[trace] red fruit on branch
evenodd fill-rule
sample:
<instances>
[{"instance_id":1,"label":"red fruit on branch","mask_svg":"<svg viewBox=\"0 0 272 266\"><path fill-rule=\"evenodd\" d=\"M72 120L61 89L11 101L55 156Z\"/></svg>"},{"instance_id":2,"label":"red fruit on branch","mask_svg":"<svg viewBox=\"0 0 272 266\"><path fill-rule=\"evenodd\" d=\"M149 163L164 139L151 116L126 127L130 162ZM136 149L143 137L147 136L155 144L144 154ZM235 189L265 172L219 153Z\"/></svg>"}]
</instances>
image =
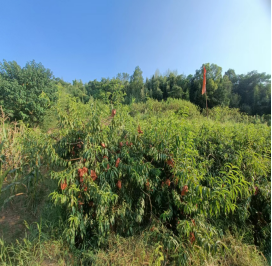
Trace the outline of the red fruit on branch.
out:
<instances>
[{"instance_id":1,"label":"red fruit on branch","mask_svg":"<svg viewBox=\"0 0 272 266\"><path fill-rule=\"evenodd\" d=\"M110 167L109 164L107 164L107 171Z\"/></svg>"},{"instance_id":2,"label":"red fruit on branch","mask_svg":"<svg viewBox=\"0 0 272 266\"><path fill-rule=\"evenodd\" d=\"M103 159L107 159L108 161L108 157L107 156L103 156Z\"/></svg>"},{"instance_id":3,"label":"red fruit on branch","mask_svg":"<svg viewBox=\"0 0 272 266\"><path fill-rule=\"evenodd\" d=\"M80 178L80 182L83 182L83 179L82 179L84 175L88 173L88 169L85 167L81 168L83 169L78 169L78 174Z\"/></svg>"},{"instance_id":4,"label":"red fruit on branch","mask_svg":"<svg viewBox=\"0 0 272 266\"><path fill-rule=\"evenodd\" d=\"M126 145L129 146L130 145L128 141L126 141Z\"/></svg>"},{"instance_id":5,"label":"red fruit on branch","mask_svg":"<svg viewBox=\"0 0 272 266\"><path fill-rule=\"evenodd\" d=\"M186 184L182 189L181 195L184 196L188 193L189 189L188 191L188 187Z\"/></svg>"},{"instance_id":6,"label":"red fruit on branch","mask_svg":"<svg viewBox=\"0 0 272 266\"><path fill-rule=\"evenodd\" d=\"M81 202L82 196L83 195L79 194L78 199L79 199L78 202L79 205L83 205L84 204L82 200Z\"/></svg>"},{"instance_id":7,"label":"red fruit on branch","mask_svg":"<svg viewBox=\"0 0 272 266\"><path fill-rule=\"evenodd\" d=\"M64 182L61 182L61 189L63 190L67 187L67 183L65 178Z\"/></svg>"},{"instance_id":8,"label":"red fruit on branch","mask_svg":"<svg viewBox=\"0 0 272 266\"><path fill-rule=\"evenodd\" d=\"M80 178L83 177L83 173L82 169L78 169L78 174Z\"/></svg>"},{"instance_id":9,"label":"red fruit on branch","mask_svg":"<svg viewBox=\"0 0 272 266\"><path fill-rule=\"evenodd\" d=\"M95 172L96 171L91 170L91 177L94 182L97 178L97 176Z\"/></svg>"},{"instance_id":10,"label":"red fruit on branch","mask_svg":"<svg viewBox=\"0 0 272 266\"><path fill-rule=\"evenodd\" d=\"M104 149L106 146L102 141L101 145Z\"/></svg>"},{"instance_id":11,"label":"red fruit on branch","mask_svg":"<svg viewBox=\"0 0 272 266\"><path fill-rule=\"evenodd\" d=\"M120 147L123 147L123 143L121 141L119 144Z\"/></svg>"},{"instance_id":12,"label":"red fruit on branch","mask_svg":"<svg viewBox=\"0 0 272 266\"><path fill-rule=\"evenodd\" d=\"M171 182L168 178L165 183L168 187L170 186Z\"/></svg>"},{"instance_id":13,"label":"red fruit on branch","mask_svg":"<svg viewBox=\"0 0 272 266\"><path fill-rule=\"evenodd\" d=\"M85 164L86 160L86 159L84 159L83 161Z\"/></svg>"},{"instance_id":14,"label":"red fruit on branch","mask_svg":"<svg viewBox=\"0 0 272 266\"><path fill-rule=\"evenodd\" d=\"M147 180L146 184L147 190L150 190L150 184L148 180Z\"/></svg>"},{"instance_id":15,"label":"red fruit on branch","mask_svg":"<svg viewBox=\"0 0 272 266\"><path fill-rule=\"evenodd\" d=\"M139 134L143 134L143 132L140 127L140 125L138 125L138 130L137 130Z\"/></svg>"},{"instance_id":16,"label":"red fruit on branch","mask_svg":"<svg viewBox=\"0 0 272 266\"><path fill-rule=\"evenodd\" d=\"M116 165L115 165L117 168L120 162L120 158L119 157L116 161Z\"/></svg>"},{"instance_id":17,"label":"red fruit on branch","mask_svg":"<svg viewBox=\"0 0 272 266\"><path fill-rule=\"evenodd\" d=\"M121 181L122 180L118 180L117 185L117 186L120 190L122 186Z\"/></svg>"},{"instance_id":18,"label":"red fruit on branch","mask_svg":"<svg viewBox=\"0 0 272 266\"><path fill-rule=\"evenodd\" d=\"M193 218L192 221L192 222L195 227L195 222Z\"/></svg>"},{"instance_id":19,"label":"red fruit on branch","mask_svg":"<svg viewBox=\"0 0 272 266\"><path fill-rule=\"evenodd\" d=\"M174 167L174 163L173 159L168 159L167 162L168 165L172 167Z\"/></svg>"},{"instance_id":20,"label":"red fruit on branch","mask_svg":"<svg viewBox=\"0 0 272 266\"><path fill-rule=\"evenodd\" d=\"M86 192L88 188L86 184L84 187L84 191Z\"/></svg>"},{"instance_id":21,"label":"red fruit on branch","mask_svg":"<svg viewBox=\"0 0 272 266\"><path fill-rule=\"evenodd\" d=\"M190 241L192 245L195 241L195 236L193 232L191 232L190 237Z\"/></svg>"},{"instance_id":22,"label":"red fruit on branch","mask_svg":"<svg viewBox=\"0 0 272 266\"><path fill-rule=\"evenodd\" d=\"M112 109L111 115L113 118L116 114L116 109Z\"/></svg>"}]
</instances>

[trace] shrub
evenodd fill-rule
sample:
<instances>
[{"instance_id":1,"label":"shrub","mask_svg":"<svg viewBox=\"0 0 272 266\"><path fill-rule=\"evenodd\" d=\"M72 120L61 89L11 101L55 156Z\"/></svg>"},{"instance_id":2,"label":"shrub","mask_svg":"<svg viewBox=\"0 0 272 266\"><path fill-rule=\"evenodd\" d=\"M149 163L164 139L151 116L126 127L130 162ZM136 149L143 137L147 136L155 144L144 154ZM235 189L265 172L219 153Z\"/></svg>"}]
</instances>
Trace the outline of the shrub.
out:
<instances>
[{"instance_id":1,"label":"shrub","mask_svg":"<svg viewBox=\"0 0 272 266\"><path fill-rule=\"evenodd\" d=\"M196 117L200 115L200 111L198 107L190 102L185 100L176 99L168 98L167 101L163 101L159 102L159 101L153 99L149 99L146 103L133 103L130 107L130 115L134 117L135 115L140 113L142 114L146 113L155 114L162 112L173 112L179 115L179 116L188 117L193 118L191 117Z\"/></svg>"},{"instance_id":2,"label":"shrub","mask_svg":"<svg viewBox=\"0 0 272 266\"><path fill-rule=\"evenodd\" d=\"M236 198L249 197L250 182L246 182L242 172L230 165L222 172L215 176L209 174L206 169L205 162L197 162L198 152L194 147L195 135L187 130L184 122L184 131L180 132L180 121L176 121L175 116L171 116L167 119L154 121L150 120L148 124L137 125L126 113L118 113L114 116L109 117L110 124L103 126L100 121L100 114L94 105L88 110L89 122L85 122L83 118L86 111L78 104L70 102L70 117L60 110L60 121L59 140L55 147L60 157L68 161L67 167L61 171L52 173L52 178L59 180L60 189L51 194L56 204L63 204L67 210L68 225L64 233L71 243L97 245L106 245L108 237L112 231L124 236L132 236L137 231L149 224L154 217L158 217L165 225L169 224L173 231L178 232L180 240L190 243L198 242L202 245L208 242L207 251L218 248L216 241L219 233L203 222L209 217L216 217L221 213L228 213L235 210L235 204Z\"/></svg>"},{"instance_id":3,"label":"shrub","mask_svg":"<svg viewBox=\"0 0 272 266\"><path fill-rule=\"evenodd\" d=\"M209 118L210 118L216 121L223 122L231 121L234 122L248 122L248 116L240 112L238 108L234 108L224 107L217 106L209 110L209 114L208 112Z\"/></svg>"}]
</instances>

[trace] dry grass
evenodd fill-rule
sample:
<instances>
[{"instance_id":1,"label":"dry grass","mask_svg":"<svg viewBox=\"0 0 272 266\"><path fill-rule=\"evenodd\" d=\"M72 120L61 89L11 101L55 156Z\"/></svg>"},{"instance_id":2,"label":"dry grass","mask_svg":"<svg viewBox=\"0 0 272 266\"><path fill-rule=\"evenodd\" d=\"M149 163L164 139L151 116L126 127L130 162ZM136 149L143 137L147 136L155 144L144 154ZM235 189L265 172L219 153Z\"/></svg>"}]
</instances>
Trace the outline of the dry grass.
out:
<instances>
[{"instance_id":1,"label":"dry grass","mask_svg":"<svg viewBox=\"0 0 272 266\"><path fill-rule=\"evenodd\" d=\"M148 245L144 240L143 236L136 236L127 238L119 237L115 235L111 235L109 241L109 245L107 249L100 249L96 254L91 256L91 260L94 265L108 266L113 265L127 266L134 265L160 265L159 260L162 255L156 245L152 246Z\"/></svg>"},{"instance_id":2,"label":"dry grass","mask_svg":"<svg viewBox=\"0 0 272 266\"><path fill-rule=\"evenodd\" d=\"M24 240L8 246L2 246L0 240L0 265L64 265L101 265L105 266L112 265L128 266L133 265L180 265L167 260L163 262L161 248L155 243L151 245L146 242L144 235L125 238L112 234L109 240L108 247L103 249L95 250L70 250L60 236L58 239L49 238L41 240L39 236L31 240L25 238ZM255 246L251 246L243 243L241 239L229 235L222 239L227 248L224 252L213 255L205 253L202 248L196 246L192 249L187 251L191 254L187 261L187 265L206 266L267 266L268 264L262 253L257 250ZM1 251L4 255L3 247L7 248L9 253L10 263L6 251L5 256L4 264L1 264ZM163 254L168 256L171 261L171 254Z\"/></svg>"},{"instance_id":3,"label":"dry grass","mask_svg":"<svg viewBox=\"0 0 272 266\"><path fill-rule=\"evenodd\" d=\"M253 246L242 243L242 239L238 237L239 236L234 237L228 234L222 241L227 247L223 253L218 253L213 256L210 254L205 254L202 249L195 248L190 259L189 265L217 266L267 266L269 265L266 259L262 253L257 250L256 246Z\"/></svg>"},{"instance_id":4,"label":"dry grass","mask_svg":"<svg viewBox=\"0 0 272 266\"><path fill-rule=\"evenodd\" d=\"M1 167L2 172L7 170L10 169L19 168L22 160L21 161L22 157L19 147L20 147L19 142L19 137L22 135L24 131L24 127L15 122L9 124L5 122L10 119L4 114L4 113L1 106L0 107L1 112L0 121L0 143L3 145L1 150L0 151L0 156L2 156Z\"/></svg>"},{"instance_id":5,"label":"dry grass","mask_svg":"<svg viewBox=\"0 0 272 266\"><path fill-rule=\"evenodd\" d=\"M47 199L47 195L50 193L49 189L47 185L43 183L38 186L38 190L39 198L37 199L36 212L31 205L31 201L23 195L22 196L13 198L6 206L0 209L0 238L4 239L6 243L13 243L17 239L22 240L25 234L26 228L23 221L27 221L28 224L32 224L34 222L39 221L42 214L42 211ZM1 206L6 196L4 192L3 194L0 194L0 206Z\"/></svg>"},{"instance_id":6,"label":"dry grass","mask_svg":"<svg viewBox=\"0 0 272 266\"><path fill-rule=\"evenodd\" d=\"M2 253L1 246L0 242L0 265L15 265L42 266L49 265L53 266L60 265L64 266L73 265L79 265L79 260L75 260L74 255L68 251L68 247L65 247L61 241L56 241L52 240L41 243L33 243L24 238L24 242L17 242L16 244L7 246L6 249L6 256L1 257Z\"/></svg>"}]
</instances>

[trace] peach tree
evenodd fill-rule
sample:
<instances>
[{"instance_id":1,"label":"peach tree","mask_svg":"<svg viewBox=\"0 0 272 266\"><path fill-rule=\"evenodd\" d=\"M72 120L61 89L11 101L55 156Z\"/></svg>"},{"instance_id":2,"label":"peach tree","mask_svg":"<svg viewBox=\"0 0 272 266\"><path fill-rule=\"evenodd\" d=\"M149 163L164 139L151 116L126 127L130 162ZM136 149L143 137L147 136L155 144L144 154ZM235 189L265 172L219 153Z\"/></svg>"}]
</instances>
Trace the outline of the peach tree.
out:
<instances>
[{"instance_id":1,"label":"peach tree","mask_svg":"<svg viewBox=\"0 0 272 266\"><path fill-rule=\"evenodd\" d=\"M64 233L71 244L96 246L106 244L108 236L112 232L125 236L133 235L149 227L154 237L160 238L159 230L153 221L158 221L171 231L177 240L172 242L170 248L176 249L179 243L185 242L191 245L197 242L208 251L215 252L220 245L219 236L220 232L206 221L235 211L237 198L245 198L249 196L251 184L246 181L241 171L230 164L225 165L225 170L213 176L208 170L211 163L207 160L203 160L195 146L196 133L185 125L185 121L178 121L174 115L165 119L155 118L150 119L148 123L131 118L128 114L126 107L119 106L111 109L92 101L85 105L70 100L67 109L58 109L59 121L59 129L55 136L56 142L54 146L56 153L55 161L60 161L62 165L59 169L52 172L52 178L58 180L59 188L50 195L55 203L63 206L67 220L67 226ZM180 130L180 123L183 123L183 131Z\"/></svg>"}]
</instances>

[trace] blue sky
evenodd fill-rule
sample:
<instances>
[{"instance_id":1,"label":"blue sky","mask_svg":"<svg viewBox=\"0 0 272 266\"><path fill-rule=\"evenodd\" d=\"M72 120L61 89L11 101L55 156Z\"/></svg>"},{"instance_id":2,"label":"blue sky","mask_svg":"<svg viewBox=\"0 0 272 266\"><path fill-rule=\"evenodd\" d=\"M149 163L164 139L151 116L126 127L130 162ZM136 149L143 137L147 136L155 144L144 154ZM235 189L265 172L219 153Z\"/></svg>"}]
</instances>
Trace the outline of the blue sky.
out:
<instances>
[{"instance_id":1,"label":"blue sky","mask_svg":"<svg viewBox=\"0 0 272 266\"><path fill-rule=\"evenodd\" d=\"M19 1L7 0L0 3L1 38L0 47L0 60L15 61L22 66L27 62L34 59L53 71L54 75L70 82L75 79L82 79L83 83L95 79L99 80L103 77L114 77L120 72L132 74L136 66L140 66L144 77L151 77L158 68L163 75L168 69L177 70L179 74L194 74L196 69L200 68L203 63L213 63L222 67L224 72L232 68L239 74L245 74L250 71L255 70L271 74L271 7L270 0L222 0L218 1L182 0L98 0L94 1L68 0L49 0L45 1L29 0Z\"/></svg>"}]
</instances>

